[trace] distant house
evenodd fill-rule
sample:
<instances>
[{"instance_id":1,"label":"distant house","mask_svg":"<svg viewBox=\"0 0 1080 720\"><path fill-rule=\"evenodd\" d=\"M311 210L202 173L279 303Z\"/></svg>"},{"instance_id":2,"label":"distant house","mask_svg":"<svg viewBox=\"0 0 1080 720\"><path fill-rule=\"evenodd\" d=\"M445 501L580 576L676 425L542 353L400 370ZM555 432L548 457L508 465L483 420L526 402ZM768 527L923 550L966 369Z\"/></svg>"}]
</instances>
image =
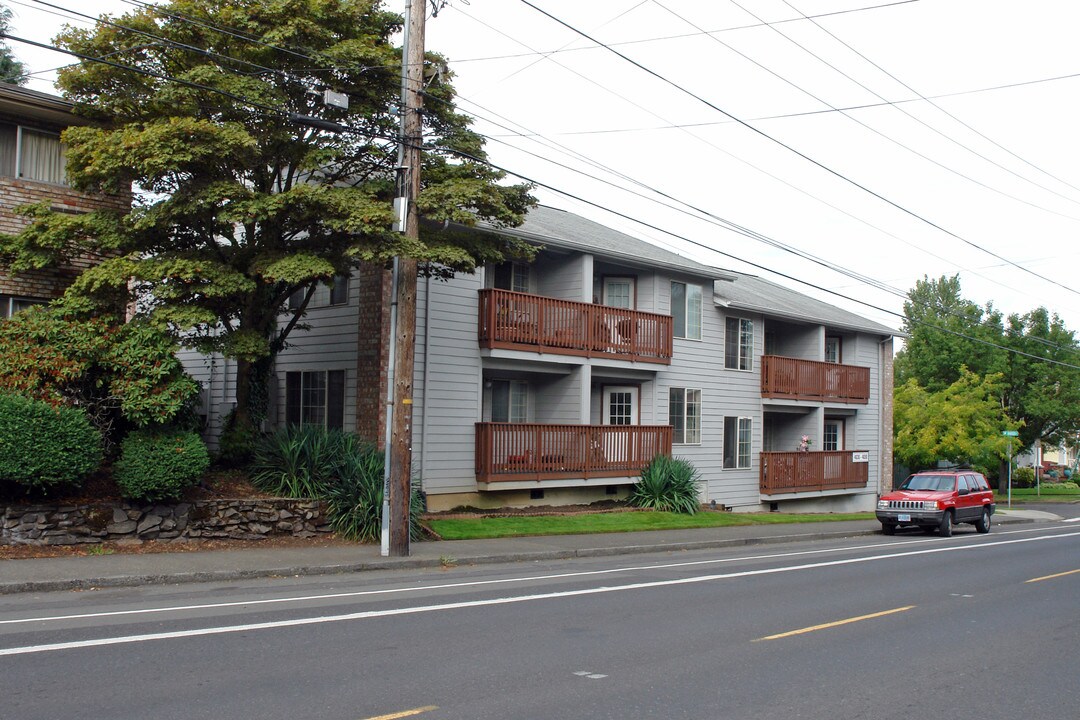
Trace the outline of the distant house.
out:
<instances>
[{"instance_id":1,"label":"distant house","mask_svg":"<svg viewBox=\"0 0 1080 720\"><path fill-rule=\"evenodd\" d=\"M0 83L0 233L15 234L28 224L28 220L14 212L19 206L47 201L54 211L76 213L109 208L124 211L131 205L130 193L119 195L97 195L75 191L67 185L64 147L60 140L60 132L70 125L86 122L71 114L71 104L61 98L7 83ZM77 274L94 262L93 258L83 258L67 266L56 269L27 272L14 276L0 268L0 319L31 305L43 303L60 296Z\"/></svg>"},{"instance_id":2,"label":"distant house","mask_svg":"<svg viewBox=\"0 0 1080 720\"><path fill-rule=\"evenodd\" d=\"M418 291L413 430L413 473L421 479L430 508L579 503L622 496L657 452L690 459L701 474L701 501L734 509L871 510L879 491L890 486L892 467L892 343L894 330L761 279L705 266L568 212L540 206L518 228L480 231L514 235L540 247L533 263L506 263L446 281L421 279ZM384 435L390 280L385 269L364 267L318 291L306 315L310 330L290 336L291 346L276 358L271 391L270 425L301 422L345 428L381 445ZM232 378L227 360L191 355L185 361L207 390L205 410L212 435L232 404Z\"/></svg>"}]
</instances>

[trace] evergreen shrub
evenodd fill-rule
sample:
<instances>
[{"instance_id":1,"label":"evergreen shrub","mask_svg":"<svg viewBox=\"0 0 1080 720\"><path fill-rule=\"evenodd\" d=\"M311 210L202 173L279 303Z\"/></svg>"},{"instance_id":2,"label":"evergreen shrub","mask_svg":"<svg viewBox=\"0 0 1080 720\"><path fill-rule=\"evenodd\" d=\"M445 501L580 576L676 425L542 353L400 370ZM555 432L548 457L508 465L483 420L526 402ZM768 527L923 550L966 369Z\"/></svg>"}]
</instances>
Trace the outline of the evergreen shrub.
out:
<instances>
[{"instance_id":1,"label":"evergreen shrub","mask_svg":"<svg viewBox=\"0 0 1080 720\"><path fill-rule=\"evenodd\" d=\"M1013 470L1012 477L1013 488L1030 488L1035 486L1035 478L1034 469L1030 467L1018 467Z\"/></svg>"},{"instance_id":2,"label":"evergreen shrub","mask_svg":"<svg viewBox=\"0 0 1080 720\"><path fill-rule=\"evenodd\" d=\"M8 393L0 393L0 485L30 493L47 494L51 489L63 486L78 486L89 475L99 468L103 460L101 435L92 425L81 409L68 407L52 407L46 402Z\"/></svg>"},{"instance_id":3,"label":"evergreen shrub","mask_svg":"<svg viewBox=\"0 0 1080 720\"><path fill-rule=\"evenodd\" d=\"M151 502L177 500L186 489L198 483L211 463L207 447L197 433L186 431L162 431L156 432L141 430L130 434L122 441L120 457L114 466L114 478L123 496L130 499Z\"/></svg>"}]
</instances>

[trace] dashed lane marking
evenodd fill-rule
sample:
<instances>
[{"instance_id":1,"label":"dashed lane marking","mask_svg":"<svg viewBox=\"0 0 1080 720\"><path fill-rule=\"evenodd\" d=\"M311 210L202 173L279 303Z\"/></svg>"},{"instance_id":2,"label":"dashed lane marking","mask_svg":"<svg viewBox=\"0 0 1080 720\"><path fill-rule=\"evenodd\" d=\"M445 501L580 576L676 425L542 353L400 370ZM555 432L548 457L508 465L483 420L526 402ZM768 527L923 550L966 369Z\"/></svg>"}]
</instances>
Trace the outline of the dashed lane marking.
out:
<instances>
[{"instance_id":1,"label":"dashed lane marking","mask_svg":"<svg viewBox=\"0 0 1080 720\"><path fill-rule=\"evenodd\" d=\"M1024 583L1031 583L1058 578L1078 573L1080 573L1080 569L1076 569L1068 571L1036 578L1029 579Z\"/></svg>"},{"instance_id":2,"label":"dashed lane marking","mask_svg":"<svg viewBox=\"0 0 1080 720\"><path fill-rule=\"evenodd\" d=\"M912 609L917 606L911 605L870 614L845 619L768 636L755 640L755 642L759 641L776 640L840 626L853 623L877 618L907 611Z\"/></svg>"},{"instance_id":3,"label":"dashed lane marking","mask_svg":"<svg viewBox=\"0 0 1080 720\"><path fill-rule=\"evenodd\" d=\"M398 712L366 718L365 720L396 720L417 715L438 709L437 706L431 705Z\"/></svg>"}]
</instances>

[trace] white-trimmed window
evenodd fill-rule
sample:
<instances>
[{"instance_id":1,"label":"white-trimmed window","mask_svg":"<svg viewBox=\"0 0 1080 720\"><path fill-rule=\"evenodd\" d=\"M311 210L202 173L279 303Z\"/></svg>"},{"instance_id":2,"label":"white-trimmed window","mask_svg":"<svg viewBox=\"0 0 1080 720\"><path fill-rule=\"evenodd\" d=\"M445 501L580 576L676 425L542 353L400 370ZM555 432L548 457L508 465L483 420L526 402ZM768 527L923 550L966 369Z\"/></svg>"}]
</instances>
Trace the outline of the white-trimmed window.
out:
<instances>
[{"instance_id":1,"label":"white-trimmed window","mask_svg":"<svg viewBox=\"0 0 1080 720\"><path fill-rule=\"evenodd\" d=\"M673 320L673 333L674 337L700 340L702 327L702 289L700 285L696 285L672 281L671 286L671 313Z\"/></svg>"},{"instance_id":2,"label":"white-trimmed window","mask_svg":"<svg viewBox=\"0 0 1080 720\"><path fill-rule=\"evenodd\" d=\"M492 288L525 293L530 292L531 280L530 266L526 263L512 262L507 262L494 266L492 274Z\"/></svg>"},{"instance_id":3,"label":"white-trimmed window","mask_svg":"<svg viewBox=\"0 0 1080 720\"><path fill-rule=\"evenodd\" d=\"M825 362L834 363L842 363L842 339L838 336L825 336L824 357Z\"/></svg>"},{"instance_id":4,"label":"white-trimmed window","mask_svg":"<svg viewBox=\"0 0 1080 720\"><path fill-rule=\"evenodd\" d=\"M320 282L317 287L306 309L334 306L348 305L350 274L335 275L331 284ZM300 307L307 292L306 286L297 290L289 296L288 305L289 310L295 310Z\"/></svg>"},{"instance_id":5,"label":"white-trimmed window","mask_svg":"<svg viewBox=\"0 0 1080 720\"><path fill-rule=\"evenodd\" d=\"M33 306L46 304L47 301L38 299L23 298L5 295L0 294L0 319L8 318L16 313Z\"/></svg>"},{"instance_id":6,"label":"white-trimmed window","mask_svg":"<svg viewBox=\"0 0 1080 720\"><path fill-rule=\"evenodd\" d=\"M701 444L701 393L699 389L669 388L669 423L673 428L673 444Z\"/></svg>"},{"instance_id":7,"label":"white-trimmed window","mask_svg":"<svg viewBox=\"0 0 1080 720\"><path fill-rule=\"evenodd\" d=\"M751 441L752 419L748 417L724 416L723 468L728 469L749 469L751 465Z\"/></svg>"},{"instance_id":8,"label":"white-trimmed window","mask_svg":"<svg viewBox=\"0 0 1080 720\"><path fill-rule=\"evenodd\" d=\"M59 134L6 123L0 123L0 175L61 185L67 185L66 168L66 147L61 143Z\"/></svg>"},{"instance_id":9,"label":"white-trimmed window","mask_svg":"<svg viewBox=\"0 0 1080 720\"><path fill-rule=\"evenodd\" d=\"M753 346L754 333L752 320L741 318L727 317L725 327L725 367L729 369L746 370L752 370Z\"/></svg>"},{"instance_id":10,"label":"white-trimmed window","mask_svg":"<svg viewBox=\"0 0 1080 720\"><path fill-rule=\"evenodd\" d=\"M331 428L342 428L344 424L345 370L286 372L286 423L291 424L311 424Z\"/></svg>"},{"instance_id":11,"label":"white-trimmed window","mask_svg":"<svg viewBox=\"0 0 1080 720\"><path fill-rule=\"evenodd\" d=\"M844 449L844 421L841 419L826 419L823 426L823 434L822 451L838 451Z\"/></svg>"},{"instance_id":12,"label":"white-trimmed window","mask_svg":"<svg viewBox=\"0 0 1080 720\"><path fill-rule=\"evenodd\" d=\"M504 380L492 380L491 385L491 422L500 422L524 423L528 422L528 404L529 386L527 382Z\"/></svg>"}]
</instances>

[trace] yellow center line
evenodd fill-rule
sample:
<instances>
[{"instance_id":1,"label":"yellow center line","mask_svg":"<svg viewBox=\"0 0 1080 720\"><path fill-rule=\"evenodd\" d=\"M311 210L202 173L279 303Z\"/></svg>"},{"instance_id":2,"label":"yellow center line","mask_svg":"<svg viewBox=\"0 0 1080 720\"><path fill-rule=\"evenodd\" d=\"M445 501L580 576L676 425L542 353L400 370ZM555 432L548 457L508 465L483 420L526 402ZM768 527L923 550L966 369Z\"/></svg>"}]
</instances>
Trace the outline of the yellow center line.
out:
<instances>
[{"instance_id":1,"label":"yellow center line","mask_svg":"<svg viewBox=\"0 0 1080 720\"><path fill-rule=\"evenodd\" d=\"M1046 580L1058 578L1078 573L1080 573L1080 569L1073 570L1064 572L1041 577L1030 579L1024 582L1027 583L1031 583Z\"/></svg>"},{"instance_id":2,"label":"yellow center line","mask_svg":"<svg viewBox=\"0 0 1080 720\"><path fill-rule=\"evenodd\" d=\"M438 709L438 706L431 705L433 706L426 706L389 714L386 714L364 719L367 720L396 720L403 718Z\"/></svg>"},{"instance_id":3,"label":"yellow center line","mask_svg":"<svg viewBox=\"0 0 1080 720\"><path fill-rule=\"evenodd\" d=\"M768 636L755 640L754 642L780 639L857 622L876 618L906 611L912 609L917 606L912 605L836 621Z\"/></svg>"}]
</instances>

